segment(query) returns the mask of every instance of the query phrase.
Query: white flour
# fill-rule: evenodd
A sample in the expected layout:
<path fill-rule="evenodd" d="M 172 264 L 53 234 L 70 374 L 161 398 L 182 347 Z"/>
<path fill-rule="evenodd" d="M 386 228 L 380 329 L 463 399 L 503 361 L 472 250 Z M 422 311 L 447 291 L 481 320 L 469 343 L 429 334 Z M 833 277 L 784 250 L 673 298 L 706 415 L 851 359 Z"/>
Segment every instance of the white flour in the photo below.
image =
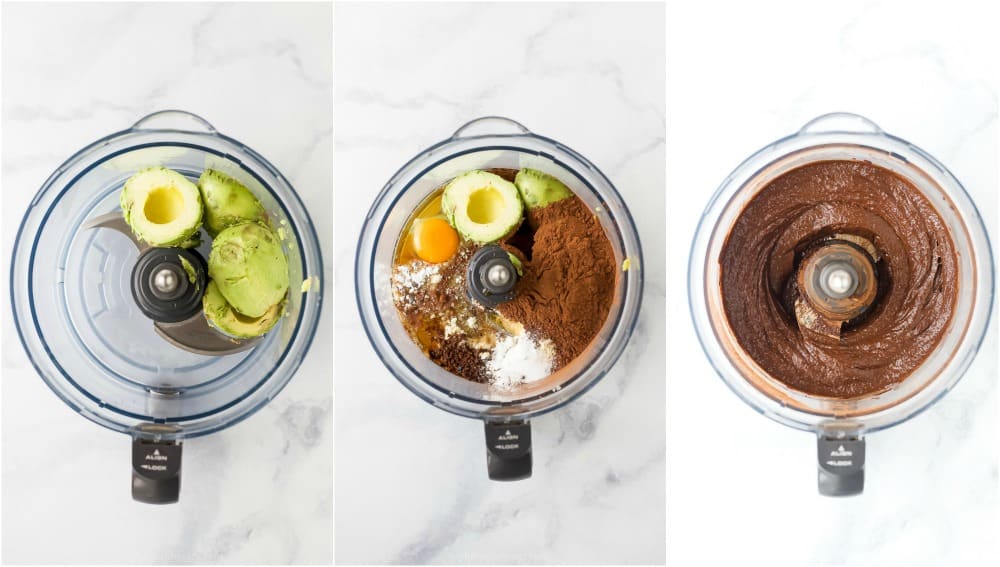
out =
<path fill-rule="evenodd" d="M 453 316 L 446 324 L 444 330 L 444 335 L 445 339 L 449 339 L 452 335 L 464 333 L 462 329 L 457 323 L 457 319 Z"/>
<path fill-rule="evenodd" d="M 417 291 L 427 283 L 436 284 L 442 280 L 437 264 L 428 264 L 420 262 L 414 262 L 398 266 L 394 269 L 392 278 L 395 285 L 394 294 L 398 298 L 412 304 L 411 294 Z"/>
<path fill-rule="evenodd" d="M 551 373 L 554 356 L 554 351 L 551 341 L 547 339 L 536 342 L 526 333 L 504 337 L 498 340 L 485 364 L 490 377 L 490 384 L 499 389 L 512 389 L 521 384 L 538 380 L 546 377 Z"/>

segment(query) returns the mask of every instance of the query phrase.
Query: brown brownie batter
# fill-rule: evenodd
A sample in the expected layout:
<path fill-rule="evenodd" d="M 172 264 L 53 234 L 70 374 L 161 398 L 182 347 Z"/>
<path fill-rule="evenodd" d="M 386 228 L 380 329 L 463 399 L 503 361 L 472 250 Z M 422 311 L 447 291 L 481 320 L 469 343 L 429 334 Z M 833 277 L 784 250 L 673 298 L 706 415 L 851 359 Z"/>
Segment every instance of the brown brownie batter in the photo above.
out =
<path fill-rule="evenodd" d="M 846 399 L 877 394 L 902 381 L 924 362 L 938 344 L 952 316 L 958 287 L 956 251 L 947 227 L 933 206 L 910 182 L 881 167 L 858 161 L 823 161 L 800 167 L 773 180 L 747 203 L 728 236 L 720 257 L 722 298 L 726 316 L 740 346 L 772 377 L 805 394 Z M 865 313 L 838 324 L 836 330 L 818 333 L 806 323 L 798 309 L 803 292 L 798 274 L 804 259 L 833 238 L 849 249 L 854 241 L 868 244 L 878 290 Z"/>

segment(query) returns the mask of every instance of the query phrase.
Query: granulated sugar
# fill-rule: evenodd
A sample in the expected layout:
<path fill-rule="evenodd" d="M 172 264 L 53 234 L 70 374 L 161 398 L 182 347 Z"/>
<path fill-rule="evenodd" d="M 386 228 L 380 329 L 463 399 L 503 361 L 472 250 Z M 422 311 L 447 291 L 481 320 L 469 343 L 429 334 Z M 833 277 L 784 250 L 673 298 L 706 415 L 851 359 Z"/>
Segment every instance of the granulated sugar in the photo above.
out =
<path fill-rule="evenodd" d="M 506 336 L 498 340 L 486 362 L 486 367 L 490 384 L 499 389 L 512 389 L 521 384 L 545 378 L 551 373 L 555 355 L 552 343 L 547 338 L 537 342 L 527 333 Z"/>

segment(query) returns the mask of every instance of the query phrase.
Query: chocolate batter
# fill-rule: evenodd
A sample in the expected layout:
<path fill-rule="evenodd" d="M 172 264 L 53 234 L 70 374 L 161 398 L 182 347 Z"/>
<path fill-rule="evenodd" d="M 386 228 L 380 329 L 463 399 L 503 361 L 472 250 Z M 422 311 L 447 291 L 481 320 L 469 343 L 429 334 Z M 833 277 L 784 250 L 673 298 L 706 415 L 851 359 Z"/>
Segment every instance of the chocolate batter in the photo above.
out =
<path fill-rule="evenodd" d="M 886 169 L 861 161 L 824 161 L 803 166 L 776 178 L 749 201 L 735 223 L 720 253 L 722 299 L 727 319 L 741 347 L 773 378 L 805 394 L 845 399 L 874 395 L 902 381 L 923 363 L 938 344 L 952 316 L 958 287 L 956 251 L 947 227 L 933 206 L 910 182 Z M 848 321 L 831 338 L 804 327 L 794 305 L 802 293 L 796 280 L 802 260 L 820 245 L 843 235 L 873 244 L 878 294 L 865 313 Z"/>

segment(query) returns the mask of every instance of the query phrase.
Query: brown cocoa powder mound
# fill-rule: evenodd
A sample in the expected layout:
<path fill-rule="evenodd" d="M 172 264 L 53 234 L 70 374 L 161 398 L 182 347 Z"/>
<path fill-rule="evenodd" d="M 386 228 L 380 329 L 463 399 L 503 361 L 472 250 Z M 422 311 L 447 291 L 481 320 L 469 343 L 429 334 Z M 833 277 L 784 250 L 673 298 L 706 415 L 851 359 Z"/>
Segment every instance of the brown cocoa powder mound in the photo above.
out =
<path fill-rule="evenodd" d="M 556 369 L 564 366 L 577 357 L 596 336 L 608 315 L 613 298 L 618 276 L 611 244 L 593 213 L 582 200 L 574 196 L 526 213 L 528 224 L 535 229 L 529 262 L 525 263 L 523 277 L 518 281 L 515 299 L 496 308 L 505 318 L 522 323 L 528 331 L 552 341 L 556 351 Z"/>

